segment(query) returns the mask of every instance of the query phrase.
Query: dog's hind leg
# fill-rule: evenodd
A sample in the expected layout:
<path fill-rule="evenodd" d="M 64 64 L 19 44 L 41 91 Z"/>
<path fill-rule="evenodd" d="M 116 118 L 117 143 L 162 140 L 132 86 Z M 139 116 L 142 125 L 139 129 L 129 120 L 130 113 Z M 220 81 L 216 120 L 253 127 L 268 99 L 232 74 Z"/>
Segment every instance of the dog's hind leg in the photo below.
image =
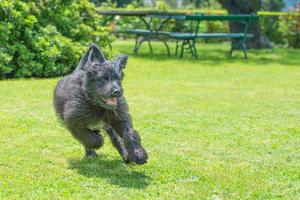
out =
<path fill-rule="evenodd" d="M 125 148 L 123 140 L 115 131 L 111 126 L 106 126 L 108 127 L 105 127 L 106 132 L 109 134 L 110 138 L 110 139 L 112 143 L 118 151 L 125 163 L 129 163 L 130 161 L 127 150 Z"/>
<path fill-rule="evenodd" d="M 85 153 L 86 157 L 96 157 L 97 155 L 95 149 L 99 149 L 104 143 L 103 137 L 99 132 L 98 130 L 81 129 L 74 128 L 70 129 L 70 130 L 74 137 L 80 142 L 81 142 L 85 149 Z"/>

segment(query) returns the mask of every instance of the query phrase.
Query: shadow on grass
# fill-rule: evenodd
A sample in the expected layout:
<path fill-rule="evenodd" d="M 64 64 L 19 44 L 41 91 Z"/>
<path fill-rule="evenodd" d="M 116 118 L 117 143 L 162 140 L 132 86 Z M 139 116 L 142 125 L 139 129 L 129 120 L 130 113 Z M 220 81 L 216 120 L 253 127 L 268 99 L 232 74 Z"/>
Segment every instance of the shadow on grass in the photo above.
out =
<path fill-rule="evenodd" d="M 254 49 L 248 50 L 248 59 L 244 59 L 242 51 L 238 50 L 234 51 L 233 57 L 229 57 L 229 53 L 230 45 L 226 44 L 220 44 L 216 43 L 208 44 L 201 44 L 201 43 L 197 45 L 199 59 L 195 60 L 187 50 L 184 54 L 183 60 L 175 56 L 173 51 L 176 48 L 172 46 L 170 47 L 172 55 L 171 56 L 167 56 L 165 47 L 160 44 L 156 44 L 154 49 L 154 53 L 150 54 L 148 46 L 145 45 L 141 48 L 137 58 L 152 60 L 164 61 L 171 60 L 175 60 L 192 63 L 200 64 L 202 63 L 207 65 L 216 66 L 219 64 L 247 63 L 253 65 L 269 65 L 278 64 L 294 66 L 300 66 L 300 57 L 299 59 L 300 49 L 295 49 L 279 48 L 258 50 Z M 132 47 L 134 43 L 127 43 L 120 46 L 117 46 L 117 50 L 128 54 L 133 57 Z"/>
<path fill-rule="evenodd" d="M 134 188 L 141 189 L 145 188 L 149 185 L 151 181 L 151 177 L 148 176 L 140 172 L 132 171 L 129 166 L 127 166 L 120 160 L 110 160 L 102 155 L 98 156 L 100 157 L 94 158 L 72 159 L 69 160 L 69 168 L 76 170 L 80 174 L 87 177 L 91 178 L 92 177 L 103 178 L 107 180 L 112 184 L 128 188 Z"/>

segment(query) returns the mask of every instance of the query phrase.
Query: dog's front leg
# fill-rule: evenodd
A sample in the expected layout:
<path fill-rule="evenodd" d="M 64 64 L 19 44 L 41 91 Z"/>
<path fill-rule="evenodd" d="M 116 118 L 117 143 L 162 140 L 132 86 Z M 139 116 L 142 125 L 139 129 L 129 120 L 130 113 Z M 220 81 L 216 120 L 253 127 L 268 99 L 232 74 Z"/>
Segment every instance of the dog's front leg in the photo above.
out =
<path fill-rule="evenodd" d="M 143 164 L 147 162 L 148 156 L 146 150 L 142 147 L 141 143 L 141 139 L 139 135 L 136 130 L 133 129 L 131 122 L 127 121 L 120 122 L 112 124 L 112 126 L 116 131 L 123 139 L 126 150 L 127 150 L 130 161 L 134 162 L 138 164 Z"/>
<path fill-rule="evenodd" d="M 106 126 L 105 129 L 106 131 L 109 135 L 112 143 L 118 151 L 125 163 L 129 163 L 132 161 L 129 158 L 127 150 L 125 148 L 123 140 L 115 131 L 111 126 Z"/>

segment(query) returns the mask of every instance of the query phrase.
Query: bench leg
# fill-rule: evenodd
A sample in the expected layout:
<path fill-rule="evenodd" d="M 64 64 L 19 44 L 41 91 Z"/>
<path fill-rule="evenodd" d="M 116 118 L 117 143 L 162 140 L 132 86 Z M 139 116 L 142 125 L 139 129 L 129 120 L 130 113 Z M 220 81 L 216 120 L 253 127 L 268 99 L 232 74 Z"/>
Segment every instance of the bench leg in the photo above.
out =
<path fill-rule="evenodd" d="M 179 40 L 176 40 L 176 47 L 175 52 L 175 56 L 177 56 L 178 52 L 179 44 L 178 46 Z"/>
<path fill-rule="evenodd" d="M 196 45 L 196 41 L 194 38 L 192 45 L 194 51 L 194 55 L 195 59 L 198 59 L 198 55 Z"/>
<path fill-rule="evenodd" d="M 142 43 L 142 41 L 138 41 L 135 51 L 135 56 L 139 55 L 138 54 L 138 51 Z"/>
<path fill-rule="evenodd" d="M 134 54 L 136 57 L 138 53 L 138 49 L 140 44 L 139 43 L 139 37 L 137 34 L 135 41 Z"/>
<path fill-rule="evenodd" d="M 146 40 L 148 41 L 148 44 L 150 49 L 150 53 L 153 53 L 153 50 L 150 39 Z"/>
<path fill-rule="evenodd" d="M 188 42 L 188 43 L 191 54 L 194 56 L 194 50 L 193 45 L 189 39 Z"/>
<path fill-rule="evenodd" d="M 180 58 L 183 58 L 183 54 L 185 49 L 190 49 L 191 53 L 194 57 L 196 59 L 198 59 L 198 56 L 196 46 L 196 42 L 193 38 L 192 42 L 191 40 L 187 40 L 185 38 L 182 42 L 180 54 Z M 185 48 L 186 45 L 188 45 L 188 48 Z M 177 54 L 177 48 L 176 50 L 176 56 Z"/>
<path fill-rule="evenodd" d="M 246 44 L 243 42 L 241 42 L 241 46 L 244 53 L 244 58 L 247 59 L 247 53 Z"/>
<path fill-rule="evenodd" d="M 158 36 L 159 37 L 155 37 L 162 42 L 163 42 L 163 43 L 165 46 L 166 47 L 168 56 L 170 56 L 170 49 L 165 39 Z"/>
<path fill-rule="evenodd" d="M 164 44 L 167 50 L 167 53 L 169 57 L 170 55 L 170 50 L 168 45 L 165 40 L 162 40 L 162 41 Z"/>
<path fill-rule="evenodd" d="M 234 48 L 233 49 L 232 45 L 229 53 L 229 56 L 232 57 Z"/>
<path fill-rule="evenodd" d="M 198 59 L 198 56 L 196 46 L 196 41 L 194 38 L 191 43 L 191 40 L 187 40 L 189 47 L 190 50 L 192 55 L 193 55 L 196 60 Z"/>
<path fill-rule="evenodd" d="M 134 51 L 134 55 L 137 56 L 138 55 L 138 51 L 141 45 L 145 40 L 144 37 L 138 38 L 138 37 L 137 35 L 136 42 Z"/>
<path fill-rule="evenodd" d="M 233 51 L 235 50 L 233 46 L 234 46 L 233 43 L 234 45 L 234 41 L 236 41 L 236 39 L 232 39 L 230 53 L 229 51 L 229 56 L 232 57 L 233 55 Z M 240 46 L 240 41 L 239 44 Z"/>
<path fill-rule="evenodd" d="M 184 47 L 186 43 L 186 40 L 183 40 L 182 43 L 181 47 L 180 58 L 183 58 Z"/>
<path fill-rule="evenodd" d="M 244 58 L 247 59 L 247 50 L 245 42 L 246 41 L 240 40 L 238 44 L 243 52 L 244 54 Z M 232 57 L 234 49 L 233 47 L 233 43 L 231 46 L 231 49 L 229 53 L 229 56 Z"/>
<path fill-rule="evenodd" d="M 138 40 L 138 36 L 136 36 L 135 40 L 135 44 L 133 52 L 134 52 L 134 55 L 136 55 L 137 44 Z"/>

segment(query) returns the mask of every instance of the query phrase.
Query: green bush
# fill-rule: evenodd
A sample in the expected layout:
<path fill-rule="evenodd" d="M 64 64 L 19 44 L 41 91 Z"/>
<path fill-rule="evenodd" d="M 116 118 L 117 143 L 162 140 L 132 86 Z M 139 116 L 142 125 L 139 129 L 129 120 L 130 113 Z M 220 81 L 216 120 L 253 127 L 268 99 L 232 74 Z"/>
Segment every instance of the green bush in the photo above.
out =
<path fill-rule="evenodd" d="M 300 48 L 300 4 L 299 2 L 297 9 L 297 11 L 298 15 L 293 14 L 289 14 L 284 16 L 281 16 L 281 19 L 279 25 L 280 28 L 279 29 L 282 34 L 284 39 L 286 43 L 289 47 L 298 48 Z"/>
<path fill-rule="evenodd" d="M 71 71 L 75 66 L 78 61 L 80 56 L 86 49 L 89 42 L 94 42 L 105 49 L 111 43 L 113 38 L 107 29 L 99 25 L 101 18 L 96 12 L 94 5 L 87 0 L 67 0 L 63 1 L 57 0 L 45 0 L 41 1 L 29 0 L 0 0 L 0 78 L 27 77 L 48 77 L 62 75 Z"/>
<path fill-rule="evenodd" d="M 276 44 L 284 44 L 285 42 L 281 31 L 280 30 L 279 26 L 280 24 L 280 16 L 276 15 L 275 16 L 269 15 L 260 15 L 259 18 L 259 23 L 262 31 L 270 40 L 271 41 Z"/>

